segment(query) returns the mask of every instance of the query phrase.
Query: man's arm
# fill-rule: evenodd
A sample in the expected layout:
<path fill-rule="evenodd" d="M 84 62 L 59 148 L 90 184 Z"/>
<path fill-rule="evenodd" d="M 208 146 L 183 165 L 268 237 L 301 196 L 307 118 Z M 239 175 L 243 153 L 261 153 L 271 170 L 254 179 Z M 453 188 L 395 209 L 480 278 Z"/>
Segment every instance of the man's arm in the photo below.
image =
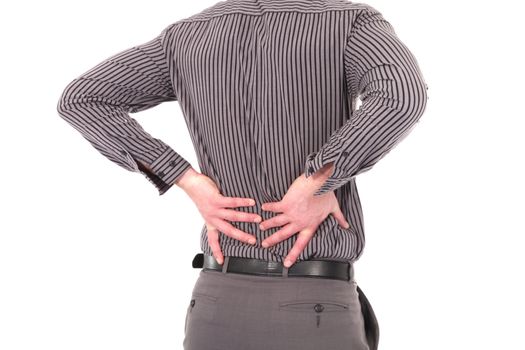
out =
<path fill-rule="evenodd" d="M 320 195 L 341 187 L 353 177 L 371 168 L 400 142 L 416 125 L 425 109 L 427 101 L 427 86 L 415 58 L 405 45 L 397 36 L 389 22 L 384 19 L 380 12 L 370 6 L 357 15 L 348 38 L 344 54 L 345 66 L 345 76 L 350 98 L 354 101 L 360 95 L 363 104 L 342 127 L 335 131 L 321 149 L 308 155 L 305 165 L 305 174 L 307 178 L 328 163 L 334 163 L 333 172 L 314 195 Z"/>
<path fill-rule="evenodd" d="M 57 110 L 60 116 L 79 132 L 96 149 L 109 160 L 130 171 L 142 173 L 157 189 L 161 195 L 174 185 L 184 173 L 191 167 L 190 163 L 160 139 L 155 138 L 145 131 L 139 123 L 129 115 L 155 106 L 163 102 L 177 100 L 166 61 L 166 39 L 170 34 L 171 25 L 165 28 L 161 33 L 151 40 L 124 50 L 104 60 L 69 83 L 63 92 L 57 104 Z"/>

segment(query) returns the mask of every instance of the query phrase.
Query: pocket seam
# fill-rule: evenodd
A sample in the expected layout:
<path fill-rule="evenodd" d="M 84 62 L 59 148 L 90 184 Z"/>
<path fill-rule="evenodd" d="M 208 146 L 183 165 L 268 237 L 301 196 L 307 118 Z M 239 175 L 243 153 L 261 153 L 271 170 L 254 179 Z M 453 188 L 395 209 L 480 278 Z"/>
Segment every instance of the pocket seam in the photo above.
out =
<path fill-rule="evenodd" d="M 317 304 L 329 305 L 333 305 L 338 308 L 332 310 L 328 309 L 323 310 L 323 312 L 343 312 L 349 310 L 349 304 L 343 302 L 328 300 L 318 300 L 306 299 L 304 300 L 298 300 L 282 301 L 278 303 L 279 310 L 289 311 L 304 312 L 308 312 L 312 311 L 314 306 Z M 312 307 L 298 308 L 300 307 L 295 308 L 292 306 L 299 306 L 301 305 L 309 305 Z"/>
<path fill-rule="evenodd" d="M 218 297 L 206 294 L 199 292 L 192 292 L 192 298 L 194 297 L 196 298 L 201 297 L 207 299 L 212 302 L 216 302 L 218 299 Z"/>

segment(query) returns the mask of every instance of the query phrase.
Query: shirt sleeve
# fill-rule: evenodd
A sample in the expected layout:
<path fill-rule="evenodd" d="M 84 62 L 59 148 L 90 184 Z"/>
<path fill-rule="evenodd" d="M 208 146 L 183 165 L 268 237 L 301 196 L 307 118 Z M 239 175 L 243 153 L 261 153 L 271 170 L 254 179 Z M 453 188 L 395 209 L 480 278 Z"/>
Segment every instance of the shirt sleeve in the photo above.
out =
<path fill-rule="evenodd" d="M 334 132 L 320 150 L 307 155 L 305 166 L 305 174 L 307 178 L 328 163 L 334 162 L 334 169 L 331 175 L 313 195 L 321 195 L 344 185 L 353 177 L 371 168 L 407 136 L 420 119 L 426 107 L 428 86 L 425 81 L 415 58 L 404 43 L 399 39 L 390 23 L 384 19 L 381 13 L 369 5 L 358 14 L 349 33 L 344 53 L 345 76 L 349 97 L 354 105 L 356 98 L 360 96 L 362 104 L 341 127 Z"/>
<path fill-rule="evenodd" d="M 161 196 L 167 191 L 191 165 L 191 164 L 163 141 L 150 135 L 130 114 L 145 110 L 164 102 L 177 100 L 173 87 L 167 61 L 166 39 L 170 31 L 171 25 L 163 29 L 155 38 L 117 53 L 106 59 L 71 81 L 64 90 L 57 104 L 57 109 L 60 116 L 80 133 L 95 149 L 112 162 L 130 171 L 142 173 L 156 188 Z"/>

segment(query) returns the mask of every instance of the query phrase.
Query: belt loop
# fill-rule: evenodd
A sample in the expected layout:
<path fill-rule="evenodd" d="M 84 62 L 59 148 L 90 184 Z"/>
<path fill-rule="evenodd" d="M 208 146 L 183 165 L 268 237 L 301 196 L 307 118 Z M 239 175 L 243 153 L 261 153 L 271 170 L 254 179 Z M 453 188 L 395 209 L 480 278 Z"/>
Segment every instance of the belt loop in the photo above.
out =
<path fill-rule="evenodd" d="M 348 281 L 351 282 L 354 280 L 354 268 L 353 263 L 347 263 L 349 264 L 348 271 L 349 277 Z"/>
<path fill-rule="evenodd" d="M 224 257 L 224 260 L 222 268 L 222 273 L 226 273 L 227 271 L 229 260 L 229 258 L 231 257 L 228 256 Z"/>
<path fill-rule="evenodd" d="M 288 278 L 288 272 L 289 268 L 285 266 L 284 265 L 283 263 L 282 277 L 284 278 Z"/>

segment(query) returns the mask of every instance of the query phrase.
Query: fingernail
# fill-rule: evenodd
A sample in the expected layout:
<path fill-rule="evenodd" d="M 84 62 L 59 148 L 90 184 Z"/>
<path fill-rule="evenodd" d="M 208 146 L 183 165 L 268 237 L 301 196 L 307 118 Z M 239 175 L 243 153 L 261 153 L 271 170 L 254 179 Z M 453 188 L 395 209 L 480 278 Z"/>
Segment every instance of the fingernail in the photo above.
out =
<path fill-rule="evenodd" d="M 349 223 L 346 223 L 345 226 L 345 228 L 349 228 L 350 227 Z"/>
<path fill-rule="evenodd" d="M 258 217 L 254 219 L 254 222 L 258 223 L 262 221 L 262 218 L 260 217 Z"/>
<path fill-rule="evenodd" d="M 262 230 L 264 230 L 264 226 L 263 225 L 259 225 L 259 228 Z"/>
<path fill-rule="evenodd" d="M 221 264 L 223 263 L 223 260 L 220 258 L 218 258 L 217 261 L 220 265 Z"/>
<path fill-rule="evenodd" d="M 263 206 L 262 204 L 261 209 L 266 210 L 266 209 L 264 205 Z"/>
<path fill-rule="evenodd" d="M 254 238 L 250 238 L 248 242 L 251 244 L 254 244 L 256 241 L 256 239 Z"/>
<path fill-rule="evenodd" d="M 289 267 L 290 267 L 292 263 L 291 260 L 287 259 L 286 259 L 284 263 L 284 266 L 288 268 Z"/>
<path fill-rule="evenodd" d="M 255 205 L 255 201 L 254 200 L 250 200 L 250 205 Z"/>
<path fill-rule="evenodd" d="M 262 245 L 264 248 L 268 248 L 269 244 L 267 242 L 263 242 Z"/>

